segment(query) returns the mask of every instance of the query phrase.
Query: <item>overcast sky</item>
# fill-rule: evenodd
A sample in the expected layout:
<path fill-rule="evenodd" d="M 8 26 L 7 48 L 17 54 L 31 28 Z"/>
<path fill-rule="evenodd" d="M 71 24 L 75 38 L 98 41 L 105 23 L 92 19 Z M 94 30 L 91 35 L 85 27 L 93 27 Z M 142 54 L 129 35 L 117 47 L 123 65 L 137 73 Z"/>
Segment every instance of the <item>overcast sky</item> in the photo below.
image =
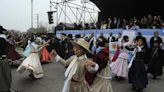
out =
<path fill-rule="evenodd" d="M 4 28 L 9 29 L 13 29 L 21 31 L 25 31 L 31 27 L 31 0 L 0 0 L 0 26 L 1 24 Z M 37 19 L 36 15 L 39 14 L 39 22 L 44 25 L 47 25 L 48 24 L 47 11 L 51 10 L 50 9 L 50 4 L 49 2 L 50 0 L 32 0 L 34 1 L 33 16 L 33 21 L 34 27 L 36 27 Z M 54 0 L 52 0 L 52 1 L 56 1 Z"/>

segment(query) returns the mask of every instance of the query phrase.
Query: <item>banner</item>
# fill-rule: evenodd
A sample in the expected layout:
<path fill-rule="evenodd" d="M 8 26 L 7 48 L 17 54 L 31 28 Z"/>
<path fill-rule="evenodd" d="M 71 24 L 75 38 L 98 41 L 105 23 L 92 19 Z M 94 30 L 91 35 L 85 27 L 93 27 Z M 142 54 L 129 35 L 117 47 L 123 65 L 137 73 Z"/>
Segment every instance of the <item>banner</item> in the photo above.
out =
<path fill-rule="evenodd" d="M 136 36 L 136 31 L 130 30 L 123 30 L 122 35 L 122 37 L 126 35 L 127 37 L 128 35 L 129 39 L 130 42 L 134 40 Z"/>
<path fill-rule="evenodd" d="M 149 47 L 150 39 L 154 34 L 154 32 L 158 31 L 159 32 L 159 36 L 162 38 L 163 42 L 163 50 L 164 48 L 164 29 L 144 29 L 132 30 L 116 29 L 102 29 L 104 30 L 100 29 L 93 29 L 91 30 L 63 30 L 62 32 L 62 30 L 55 32 L 57 33 L 57 37 L 59 37 L 61 33 L 70 34 L 74 35 L 72 36 L 79 34 L 77 35 L 81 34 L 81 35 L 85 33 L 86 35 L 87 36 L 91 34 L 92 33 L 94 33 L 94 35 L 96 38 L 101 34 L 99 33 L 103 33 L 106 38 L 110 37 L 109 36 L 109 33 L 112 32 L 113 34 L 113 36 L 117 37 L 118 33 L 122 33 L 124 35 L 128 35 L 130 38 L 131 41 L 136 35 L 133 35 L 137 33 L 137 32 L 141 32 L 144 37 L 146 38 L 148 45 Z"/>

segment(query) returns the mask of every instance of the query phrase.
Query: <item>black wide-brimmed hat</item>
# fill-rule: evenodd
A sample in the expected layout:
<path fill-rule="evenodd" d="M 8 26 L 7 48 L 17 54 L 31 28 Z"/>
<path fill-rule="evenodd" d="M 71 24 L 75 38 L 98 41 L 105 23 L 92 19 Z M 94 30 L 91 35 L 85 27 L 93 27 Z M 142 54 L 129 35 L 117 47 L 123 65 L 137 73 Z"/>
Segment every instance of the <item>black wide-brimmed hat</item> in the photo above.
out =
<path fill-rule="evenodd" d="M 4 27 L 0 25 L 0 31 L 5 32 L 3 31 L 8 31 L 4 28 L 2 28 Z"/>

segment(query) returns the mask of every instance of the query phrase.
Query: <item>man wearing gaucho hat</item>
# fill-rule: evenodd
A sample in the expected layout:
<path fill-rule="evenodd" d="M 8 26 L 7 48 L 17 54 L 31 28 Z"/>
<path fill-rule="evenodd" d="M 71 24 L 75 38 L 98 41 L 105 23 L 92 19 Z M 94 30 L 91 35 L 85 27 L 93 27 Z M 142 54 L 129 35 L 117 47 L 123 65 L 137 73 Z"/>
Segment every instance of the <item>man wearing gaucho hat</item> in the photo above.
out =
<path fill-rule="evenodd" d="M 6 50 L 7 48 L 6 47 L 7 43 L 6 38 L 6 34 L 5 36 L 4 31 L 8 31 L 1 26 L 0 27 L 0 92 L 10 92 L 11 84 L 12 77 L 11 76 L 11 68 L 9 62 L 9 60 L 7 58 L 6 53 L 7 55 Z"/>
<path fill-rule="evenodd" d="M 95 72 L 98 70 L 98 65 L 94 62 L 91 61 L 87 58 L 86 53 L 88 52 L 92 54 L 92 53 L 89 49 L 89 43 L 83 39 L 80 39 L 76 42 L 72 42 L 74 47 L 74 51 L 75 55 L 66 60 L 62 59 L 55 51 L 54 49 L 54 53 L 53 53 L 55 57 L 56 62 L 59 62 L 66 66 L 69 65 L 66 71 L 65 72 L 65 76 L 67 79 L 65 81 L 64 86 L 62 92 L 90 92 L 90 89 L 88 84 L 85 80 L 85 73 L 86 71 Z"/>

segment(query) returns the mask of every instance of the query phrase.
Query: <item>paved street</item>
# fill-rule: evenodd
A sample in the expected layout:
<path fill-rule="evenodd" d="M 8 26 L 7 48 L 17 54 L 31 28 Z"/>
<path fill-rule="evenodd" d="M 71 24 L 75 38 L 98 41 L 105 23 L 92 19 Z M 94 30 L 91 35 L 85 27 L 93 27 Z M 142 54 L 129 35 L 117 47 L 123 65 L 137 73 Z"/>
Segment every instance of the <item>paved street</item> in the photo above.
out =
<path fill-rule="evenodd" d="M 19 92 L 61 92 L 62 86 L 63 88 L 64 76 L 65 67 L 58 63 L 53 62 L 51 63 L 42 64 L 45 76 L 44 77 L 44 78 L 37 80 L 32 80 L 32 79 L 28 77 L 28 72 L 25 72 L 21 74 L 17 72 L 16 73 L 17 66 L 13 67 L 12 68 L 12 77 L 13 79 L 12 84 L 12 88 L 15 88 L 19 90 Z M 156 80 L 151 79 L 151 76 L 149 76 L 149 83 L 148 87 L 143 91 L 146 92 L 163 92 L 164 88 L 163 86 L 164 84 L 164 77 L 163 75 L 160 79 Z M 132 85 L 128 84 L 127 80 L 125 81 L 119 82 L 115 80 L 112 81 L 114 92 L 134 92 L 130 90 L 131 86 Z M 14 92 L 13 90 L 12 92 Z"/>

